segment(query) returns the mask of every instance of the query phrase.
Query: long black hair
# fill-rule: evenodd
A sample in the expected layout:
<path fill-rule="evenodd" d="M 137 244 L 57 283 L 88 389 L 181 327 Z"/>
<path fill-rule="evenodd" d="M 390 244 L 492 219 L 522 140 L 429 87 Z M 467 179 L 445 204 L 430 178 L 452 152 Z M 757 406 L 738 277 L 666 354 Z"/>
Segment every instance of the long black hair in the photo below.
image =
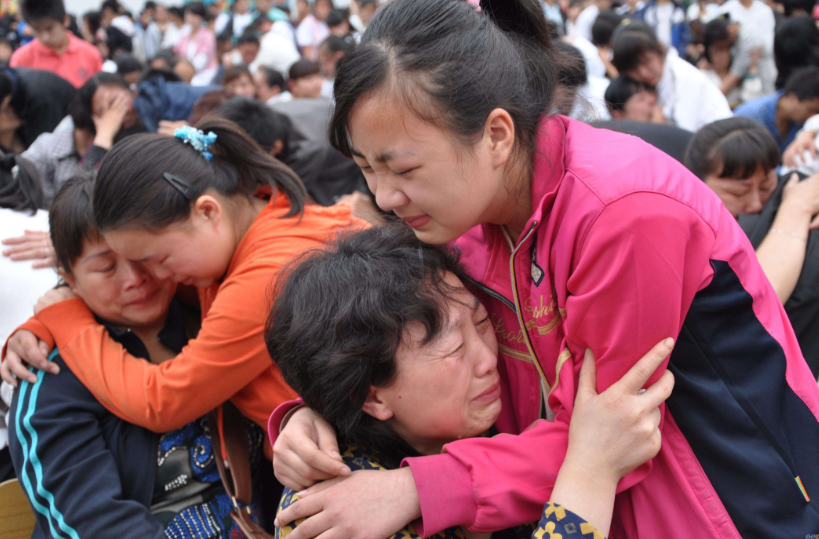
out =
<path fill-rule="evenodd" d="M 392 224 L 343 235 L 327 247 L 306 252 L 281 273 L 274 289 L 275 298 L 266 324 L 265 339 L 270 356 L 278 366 L 284 379 L 303 399 L 308 406 L 332 425 L 342 442 L 356 444 L 377 455 L 380 463 L 387 468 L 397 467 L 403 458 L 419 454 L 385 422 L 368 415 L 362 409 L 372 387 L 387 387 L 396 381 L 398 370 L 396 354 L 409 324 L 418 324 L 425 330 L 422 346 L 434 340 L 447 324 L 447 305 L 456 290 L 445 281 L 447 273 L 453 273 L 463 281 L 466 277 L 456 258 L 442 247 L 425 244 L 405 224 Z"/>
<path fill-rule="evenodd" d="M 701 128 L 692 138 L 686 150 L 684 161 L 685 166 L 703 181 L 711 174 L 726 178 L 743 179 L 750 177 L 761 166 L 766 174 L 779 165 L 780 153 L 778 146 L 770 132 L 756 121 L 745 117 L 735 116 L 713 122 Z"/>
<path fill-rule="evenodd" d="M 21 212 L 29 212 L 33 215 L 40 209 L 48 208 L 46 197 L 43 191 L 40 174 L 34 164 L 24 158 L 11 153 L 0 152 L 0 208 L 9 209 Z M 16 175 L 14 170 L 17 166 Z"/>
<path fill-rule="evenodd" d="M 243 131 L 233 122 L 210 114 L 196 124 L 196 128 L 216 134 L 218 140 L 209 148 L 214 157 L 209 161 L 198 151 L 178 138 L 154 134 L 135 135 L 115 144 L 102 160 L 94 192 L 93 208 L 96 224 L 101 231 L 131 226 L 157 230 L 188 217 L 193 203 L 206 189 L 212 189 L 225 196 L 242 195 L 250 199 L 259 188 L 269 186 L 279 190 L 289 199 L 291 207 L 287 217 L 302 213 L 307 193 L 297 175 L 289 168 L 265 152 Z M 177 188 L 165 177 L 166 173 L 186 183 L 187 190 Z"/>
<path fill-rule="evenodd" d="M 344 59 L 339 68 L 334 88 L 336 106 L 329 130 L 330 143 L 345 156 L 352 156 L 347 130 L 350 114 L 358 100 L 387 85 L 418 117 L 451 131 L 469 145 L 483 129 L 486 119 L 493 109 L 502 108 L 510 114 L 515 124 L 517 150 L 523 149 L 531 157 L 538 125 L 542 117 L 549 111 L 557 80 L 559 60 L 551 42 L 551 25 L 547 23 L 539 0 L 480 0 L 481 13 L 463 0 L 393 0 L 373 19 L 363 36 L 360 45 Z"/>

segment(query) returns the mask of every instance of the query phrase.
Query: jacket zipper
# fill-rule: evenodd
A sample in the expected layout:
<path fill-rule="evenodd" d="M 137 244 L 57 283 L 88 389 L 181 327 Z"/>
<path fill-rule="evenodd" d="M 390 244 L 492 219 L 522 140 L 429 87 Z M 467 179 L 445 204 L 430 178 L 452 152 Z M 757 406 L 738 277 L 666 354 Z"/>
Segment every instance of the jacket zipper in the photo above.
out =
<path fill-rule="evenodd" d="M 517 310 L 514 304 L 501 294 L 490 288 L 467 276 L 466 279 L 470 284 L 478 288 L 488 295 L 500 301 L 517 315 Z M 538 392 L 539 398 L 538 413 L 541 419 L 546 419 L 547 415 L 545 408 L 545 397 L 541 388 Z M 536 358 L 531 358 L 541 376 L 540 366 L 537 362 Z"/>
<path fill-rule="evenodd" d="M 515 269 L 515 257 L 520 248 L 530 237 L 538 225 L 538 221 L 534 221 L 528 232 L 513 250 L 510 257 L 510 269 L 512 289 L 514 298 L 515 308 L 521 331 L 529 351 L 534 361 L 535 365 L 548 393 L 550 393 L 552 388 L 547 379 L 543 371 L 530 340 L 523 318 L 516 284 Z"/>
<path fill-rule="evenodd" d="M 487 294 L 503 303 L 508 307 L 514 312 L 516 311 L 514 304 L 501 294 L 490 288 L 467 276 L 466 279 L 470 284 L 478 288 Z"/>

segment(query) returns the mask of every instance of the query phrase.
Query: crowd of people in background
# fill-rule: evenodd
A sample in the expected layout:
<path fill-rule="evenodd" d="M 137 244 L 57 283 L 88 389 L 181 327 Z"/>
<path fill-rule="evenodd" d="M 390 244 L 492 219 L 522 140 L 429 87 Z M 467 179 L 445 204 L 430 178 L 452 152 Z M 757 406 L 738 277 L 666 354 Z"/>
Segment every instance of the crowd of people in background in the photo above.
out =
<path fill-rule="evenodd" d="M 298 487 L 361 469 L 398 469 L 403 459 L 441 453 L 442 443 L 426 454 L 408 445 L 407 431 L 393 432 L 396 420 L 413 424 L 414 409 L 371 404 L 376 387 L 394 378 L 406 352 L 401 326 L 409 319 L 427 328 L 420 354 L 448 328 L 446 316 L 468 321 L 479 348 L 509 331 L 476 300 L 453 300 L 474 277 L 419 232 L 425 225 L 399 214 L 421 238 L 390 223 L 400 207 L 380 181 L 399 154 L 364 154 L 381 132 L 406 120 L 383 102 L 364 146 L 353 144 L 352 126 L 374 106 L 367 92 L 398 93 L 427 124 L 453 130 L 458 140 L 472 140 L 469 99 L 456 102 L 461 111 L 436 110 L 437 103 L 497 81 L 470 80 L 444 50 L 424 49 L 425 41 L 452 39 L 459 30 L 418 16 L 404 36 L 399 19 L 376 20 L 393 3 L 416 4 L 437 15 L 435 0 L 197 0 L 180 4 L 149 0 L 135 13 L 115 0 L 104 0 L 97 10 L 76 14 L 65 0 L 6 0 L 0 4 L 0 292 L 0 342 L 19 336 L 9 349 L 17 364 L 2 363 L 6 381 L 22 381 L 27 364 L 75 373 L 23 386 L 43 394 L 35 416 L 36 395 L 3 383 L 0 407 L 0 482 L 36 465 L 53 487 L 46 492 L 24 485 L 37 515 L 39 537 L 78 537 L 54 507 L 66 507 L 81 536 L 262 537 L 259 526 L 309 537 L 274 514 L 299 517 Z M 469 72 L 504 77 L 517 139 L 530 137 L 523 153 L 547 153 L 537 125 L 566 140 L 566 155 L 581 169 L 594 161 L 577 141 L 587 136 L 606 144 L 608 135 L 588 134 L 586 125 L 635 136 L 674 159 L 653 166 L 675 181 L 695 183 L 690 200 L 712 199 L 746 233 L 717 241 L 713 251 L 748 248 L 771 289 L 751 271 L 754 303 L 769 292 L 783 306 L 812 377 L 819 377 L 819 22 L 817 0 L 540 0 L 535 24 L 511 24 L 533 1 L 508 12 L 493 0 L 436 0 L 471 5 L 495 31 L 527 34 L 516 54 L 480 41 L 488 57 L 526 67 Z M 310 427 L 321 424 L 378 448 L 383 460 L 345 442 L 335 465 L 306 460 L 311 448 L 293 445 L 274 477 L 265 457 L 294 412 Z M 538 417 L 554 422 L 549 405 L 571 406 L 575 393 L 550 395 L 561 375 L 559 362 L 553 386 L 533 384 Z M 390 361 L 370 367 L 358 363 L 362 326 L 384 337 L 371 347 Z M 613 505 L 616 482 L 642 476 L 649 454 L 632 449 L 629 464 L 620 466 L 606 503 Z M 514 295 L 517 230 L 504 225 L 489 243 L 512 261 Z M 524 271 L 536 283 L 557 264 L 533 245 Z M 487 424 L 461 426 L 445 443 L 493 432 L 497 412 Z M 266 303 L 271 277 L 286 267 L 293 272 L 272 307 Z M 475 217 L 459 234 L 433 243 L 464 242 L 467 268 L 474 270 L 467 230 L 485 222 Z M 401 367 L 401 378 L 445 392 L 460 390 Z M 574 499 L 556 487 L 539 528 L 554 531 L 555 500 Z M 576 524 L 608 530 L 613 509 L 605 508 Z M 416 186 L 420 201 L 459 209 L 453 192 L 437 191 L 438 203 Z M 52 444 L 38 456 L 25 443 L 25 433 L 37 430 Z M 671 394 L 671 381 L 652 377 L 655 408 Z M 525 323 L 520 305 L 512 305 L 521 325 L 545 338 L 555 327 Z M 569 447 L 594 439 L 595 431 L 582 423 Z M 518 118 L 544 102 L 549 108 L 521 129 Z M 672 350 L 668 343 L 642 359 L 658 366 Z M 508 292 L 508 263 L 501 294 L 482 287 L 484 304 Z M 424 522 L 449 518 L 421 501 Z M 577 384 L 597 397 L 594 374 L 585 373 Z M 485 131 L 495 145 L 504 129 L 500 119 Z M 322 371 L 324 356 L 355 360 Z M 245 462 L 231 475 L 237 436 Z M 370 229 L 355 237 L 335 238 L 338 229 Z M 503 343 L 500 354 L 537 361 Z M 315 324 L 325 328 L 307 347 L 302 341 Z M 572 280 L 549 295 L 575 295 Z M 54 420 L 75 415 L 85 431 Z M 470 18 L 464 34 L 489 31 Z M 610 139 L 639 154 L 637 140 Z M 433 67 L 446 57 L 453 80 Z M 727 508 L 742 529 L 740 502 Z M 441 185 L 423 177 L 416 181 L 430 192 Z M 416 476 L 422 498 L 436 489 L 425 484 Z M 154 474 L 144 474 L 140 465 L 157 460 Z M 305 312 L 300 306 L 325 303 L 334 306 Z M 151 302 L 130 289 L 137 279 Z M 718 222 L 714 209 L 695 208 L 701 214 Z M 530 86 L 549 94 L 536 104 Z M 96 500 L 83 507 L 72 505 L 74 497 Z M 808 504 L 802 477 L 790 470 Z M 344 294 L 380 302 L 381 310 Z M 626 425 L 612 406 L 607 419 Z M 525 169 L 545 174 L 539 159 Z M 726 276 L 712 263 L 714 283 Z M 277 446 L 300 439 L 290 431 Z M 76 466 L 76 474 L 61 478 L 65 466 Z M 252 469 L 252 488 L 239 477 Z M 445 162 L 430 152 L 431 167 Z M 361 395 L 362 404 L 338 393 Z"/>

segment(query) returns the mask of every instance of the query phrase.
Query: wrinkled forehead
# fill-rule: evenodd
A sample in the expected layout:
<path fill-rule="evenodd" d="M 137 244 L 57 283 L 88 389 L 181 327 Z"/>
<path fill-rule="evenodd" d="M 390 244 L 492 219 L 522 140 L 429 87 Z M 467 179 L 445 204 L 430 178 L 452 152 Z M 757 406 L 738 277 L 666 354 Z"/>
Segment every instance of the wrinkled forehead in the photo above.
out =
<path fill-rule="evenodd" d="M 405 326 L 402 337 L 402 344 L 416 351 L 423 351 L 433 353 L 450 341 L 453 334 L 458 332 L 464 323 L 476 312 L 481 309 L 482 305 L 477 297 L 466 288 L 457 276 L 450 272 L 447 272 L 444 282 L 448 288 L 446 296 L 438 297 L 441 303 L 439 312 L 442 317 L 440 331 L 429 341 L 425 342 L 428 337 L 427 330 L 421 322 L 417 321 L 410 322 Z M 435 294 L 440 294 L 436 289 Z"/>

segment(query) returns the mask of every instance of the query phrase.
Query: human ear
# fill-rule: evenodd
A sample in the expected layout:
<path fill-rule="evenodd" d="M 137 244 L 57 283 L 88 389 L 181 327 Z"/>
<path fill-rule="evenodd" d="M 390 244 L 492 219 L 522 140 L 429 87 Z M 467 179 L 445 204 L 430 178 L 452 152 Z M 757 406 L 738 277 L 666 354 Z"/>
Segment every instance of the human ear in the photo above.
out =
<path fill-rule="evenodd" d="M 222 209 L 220 203 L 213 197 L 209 195 L 202 195 L 195 201 L 191 216 L 196 220 L 207 223 L 216 228 L 220 224 L 222 215 Z"/>
<path fill-rule="evenodd" d="M 509 113 L 505 109 L 497 108 L 490 113 L 485 123 L 485 137 L 489 142 L 492 162 L 492 166 L 496 168 L 504 166 L 508 161 L 514 147 L 515 141 L 515 129 L 514 122 Z"/>
<path fill-rule="evenodd" d="M 386 421 L 392 418 L 394 414 L 387 403 L 382 400 L 379 389 L 375 387 L 371 386 L 368 396 L 363 405 L 362 410 L 369 415 L 380 421 Z"/>
<path fill-rule="evenodd" d="M 60 267 L 58 270 L 59 274 L 69 287 L 74 294 L 79 295 L 76 286 L 76 280 L 72 273 L 66 271 L 64 268 Z"/>

